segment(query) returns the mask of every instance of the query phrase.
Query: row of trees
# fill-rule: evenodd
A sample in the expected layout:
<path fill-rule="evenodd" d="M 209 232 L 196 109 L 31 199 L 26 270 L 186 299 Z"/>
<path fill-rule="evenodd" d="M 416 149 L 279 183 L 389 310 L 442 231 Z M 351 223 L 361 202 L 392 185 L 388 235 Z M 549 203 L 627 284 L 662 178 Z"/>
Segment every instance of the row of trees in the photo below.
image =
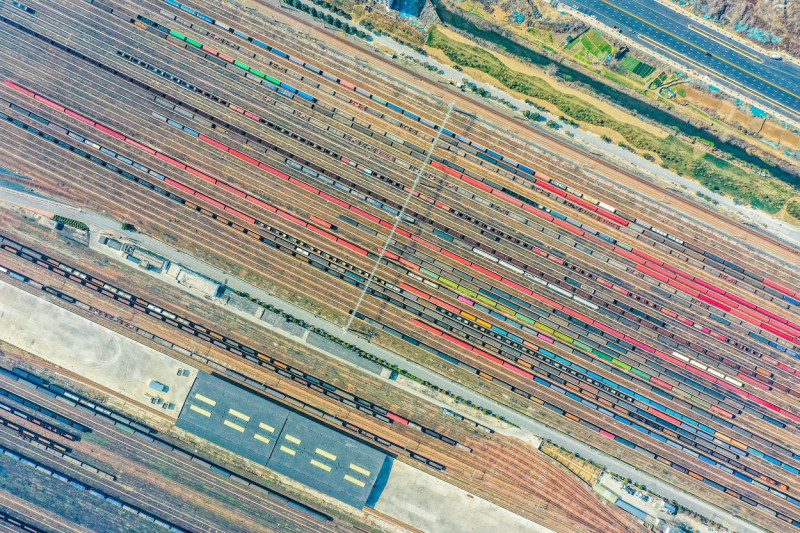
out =
<path fill-rule="evenodd" d="M 273 313 L 278 314 L 287 322 L 296 324 L 301 327 L 319 335 L 354 352 L 359 356 L 378 364 L 437 392 L 442 393 L 452 398 L 458 403 L 462 403 L 480 410 L 483 414 L 490 415 L 509 424 L 514 425 L 502 416 L 495 415 L 491 411 L 474 404 L 469 400 L 420 378 L 396 365 L 369 353 L 331 334 L 322 328 L 318 328 L 270 304 L 265 303 L 243 291 L 232 290 L 236 295 L 246 298 Z"/>
<path fill-rule="evenodd" d="M 330 14 L 318 10 L 314 7 L 303 3 L 299 0 L 282 0 L 286 3 L 311 15 L 312 16 L 340 29 L 346 33 L 351 35 L 355 35 L 361 38 L 369 41 L 373 40 L 372 36 L 367 34 L 354 25 L 352 26 L 338 18 L 334 17 Z M 328 2 L 317 2 L 322 5 Z"/>
<path fill-rule="evenodd" d="M 334 13 L 341 16 L 347 20 L 351 20 L 352 16 L 348 13 L 337 6 L 330 3 L 324 0 L 312 0 L 315 5 L 318 5 L 329 10 Z"/>

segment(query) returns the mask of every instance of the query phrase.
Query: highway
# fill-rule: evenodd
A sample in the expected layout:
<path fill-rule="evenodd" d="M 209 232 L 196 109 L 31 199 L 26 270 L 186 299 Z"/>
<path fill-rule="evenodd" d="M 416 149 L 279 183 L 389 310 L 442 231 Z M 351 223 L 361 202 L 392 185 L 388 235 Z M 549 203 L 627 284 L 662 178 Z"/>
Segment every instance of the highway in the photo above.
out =
<path fill-rule="evenodd" d="M 769 109 L 782 112 L 795 119 L 800 118 L 800 67 L 790 62 L 775 60 L 751 48 L 747 47 L 712 29 L 694 22 L 689 16 L 682 15 L 656 2 L 644 2 L 637 0 L 570 0 L 567 4 L 611 27 L 619 27 L 623 35 L 637 39 L 639 43 L 692 69 L 706 74 L 719 84 L 744 93 Z"/>
<path fill-rule="evenodd" d="M 119 231 L 117 221 L 88 210 L 76 214 L 73 208 L 59 205 L 0 188 L 0 200 L 79 219 L 88 224 L 95 236 L 104 230 L 116 231 L 140 242 L 142 246 L 167 257 L 210 278 L 219 280 L 224 279 L 230 288 L 248 293 L 264 302 L 269 303 L 314 326 L 331 332 L 340 338 L 429 382 L 454 393 L 513 422 L 526 432 L 541 437 L 605 466 L 611 471 L 645 485 L 655 492 L 703 515 L 734 527 L 740 533 L 763 533 L 763 530 L 697 497 L 667 483 L 587 444 L 583 441 L 563 433 L 560 429 L 548 426 L 523 415 L 509 407 L 382 347 L 378 346 L 351 332 L 342 332 L 341 327 L 236 277 L 148 235 Z M 357 360 L 355 364 L 362 363 L 365 368 L 370 363 L 366 360 Z M 304 343 L 302 339 L 296 338 L 297 342 Z M 397 382 L 387 382 L 393 385 Z"/>

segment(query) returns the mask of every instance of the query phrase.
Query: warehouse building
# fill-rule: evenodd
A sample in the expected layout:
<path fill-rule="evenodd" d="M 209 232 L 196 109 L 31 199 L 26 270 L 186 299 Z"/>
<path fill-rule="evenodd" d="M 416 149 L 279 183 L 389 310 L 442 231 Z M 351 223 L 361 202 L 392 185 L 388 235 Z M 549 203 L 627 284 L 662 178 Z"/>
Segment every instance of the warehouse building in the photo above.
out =
<path fill-rule="evenodd" d="M 390 456 L 326 425 L 290 410 L 265 397 L 206 373 L 200 373 L 191 390 L 177 422 L 177 426 L 240 455 L 296 480 L 359 509 L 368 501 L 377 479 L 387 477 L 393 460 Z"/>

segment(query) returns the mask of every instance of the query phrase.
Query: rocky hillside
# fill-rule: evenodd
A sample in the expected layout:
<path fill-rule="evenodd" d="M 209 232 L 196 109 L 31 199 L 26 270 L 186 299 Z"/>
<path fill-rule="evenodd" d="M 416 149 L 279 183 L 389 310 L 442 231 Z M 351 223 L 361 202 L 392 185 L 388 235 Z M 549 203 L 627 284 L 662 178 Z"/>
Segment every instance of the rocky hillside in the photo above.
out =
<path fill-rule="evenodd" d="M 791 53 L 800 57 L 800 41 L 797 36 L 800 35 L 800 3 L 796 0 L 690 0 L 684 7 L 689 7 L 696 13 L 710 18 L 763 45 L 767 48 Z"/>

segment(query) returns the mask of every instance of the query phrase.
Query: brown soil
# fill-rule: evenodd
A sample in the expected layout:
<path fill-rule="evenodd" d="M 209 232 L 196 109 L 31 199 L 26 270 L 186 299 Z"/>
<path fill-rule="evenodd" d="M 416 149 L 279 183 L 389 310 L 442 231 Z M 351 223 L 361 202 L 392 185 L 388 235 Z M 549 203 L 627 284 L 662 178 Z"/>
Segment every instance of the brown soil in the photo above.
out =
<path fill-rule="evenodd" d="M 686 100 L 705 111 L 711 111 L 715 113 L 722 122 L 733 124 L 740 124 L 750 131 L 755 132 L 760 129 L 764 121 L 762 118 L 757 118 L 748 113 L 741 111 L 737 105 L 732 102 L 718 98 L 691 87 L 685 85 L 686 96 Z"/>
<path fill-rule="evenodd" d="M 780 144 L 780 148 L 784 150 L 800 150 L 800 135 L 794 132 L 789 131 L 784 127 L 771 120 L 766 120 L 760 132 L 763 137 L 773 142 L 776 142 Z"/>
<path fill-rule="evenodd" d="M 685 101 L 708 113 L 725 124 L 741 125 L 749 132 L 758 134 L 767 141 L 780 144 L 778 149 L 765 144 L 751 137 L 746 137 L 747 142 L 757 144 L 759 148 L 782 159 L 787 159 L 785 150 L 800 150 L 800 136 L 786 128 L 774 120 L 756 117 L 749 113 L 740 109 L 735 103 L 717 98 L 687 85 Z M 737 135 L 742 134 L 731 127 L 731 132 Z"/>

